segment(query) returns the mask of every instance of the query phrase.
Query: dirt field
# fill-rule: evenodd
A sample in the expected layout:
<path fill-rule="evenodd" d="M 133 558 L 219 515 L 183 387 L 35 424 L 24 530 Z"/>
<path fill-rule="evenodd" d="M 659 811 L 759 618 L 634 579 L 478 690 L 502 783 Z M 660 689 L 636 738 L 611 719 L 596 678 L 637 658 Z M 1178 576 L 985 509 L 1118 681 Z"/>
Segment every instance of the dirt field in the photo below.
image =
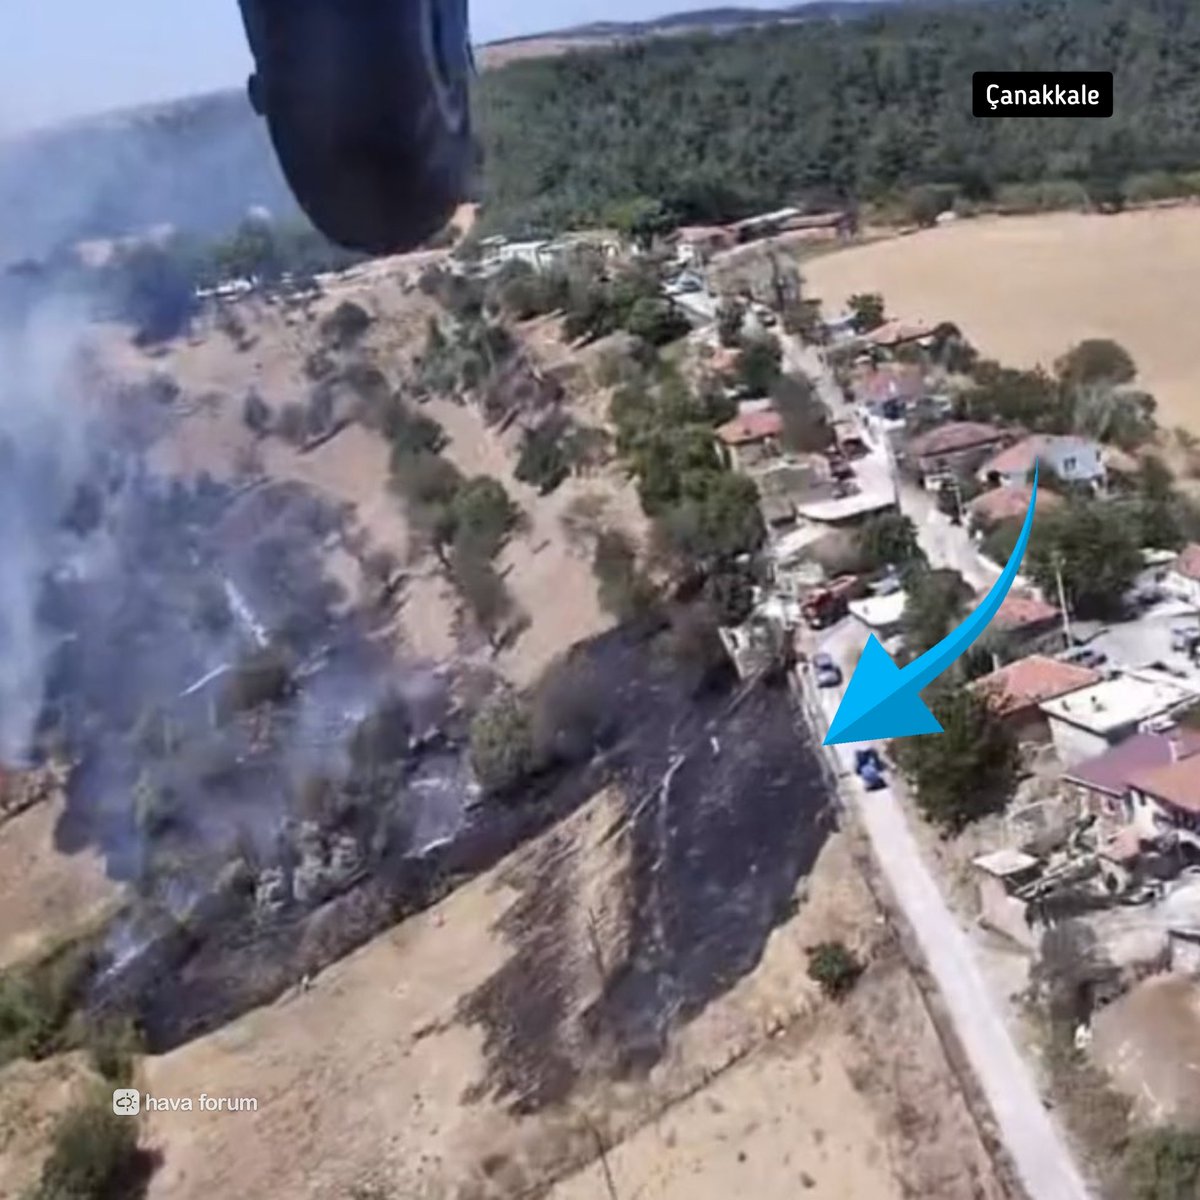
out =
<path fill-rule="evenodd" d="M 548 854 L 574 871 L 566 918 L 579 926 L 573 965 L 554 992 L 567 1011 L 558 1048 L 579 1057 L 601 981 L 590 946 L 604 959 L 618 951 L 629 927 L 628 844 L 604 839 L 617 807 L 604 793 L 566 822 L 435 908 L 387 933 L 320 976 L 312 989 L 241 1018 L 219 1032 L 145 1064 L 143 1087 L 153 1094 L 255 1096 L 257 1113 L 153 1113 L 148 1134 L 166 1158 L 151 1187 L 151 1200 L 184 1200 L 218 1194 L 344 1197 L 355 1187 L 375 1186 L 381 1196 L 475 1200 L 548 1194 L 558 1200 L 606 1200 L 605 1163 L 622 1198 L 726 1197 L 749 1188 L 762 1200 L 789 1200 L 807 1193 L 830 1200 L 901 1200 L 912 1195 L 957 1200 L 1002 1196 L 909 974 L 881 930 L 841 835 L 830 841 L 799 899 L 797 914 L 776 930 L 757 969 L 675 1034 L 666 1056 L 645 1077 L 619 1081 L 605 1061 L 587 1062 L 565 1099 L 521 1112 L 503 1088 L 515 1063 L 537 1073 L 547 1065 L 522 1059 L 520 1006 L 500 1041 L 464 1016 L 481 994 L 492 996 L 514 951 L 505 921 L 524 892 L 540 885 Z M 806 976 L 804 946 L 828 936 L 842 937 L 876 959 L 853 998 L 842 1007 L 821 1000 Z"/>
<path fill-rule="evenodd" d="M 1161 425 L 1180 424 L 1200 433 L 1200 370 L 1191 345 L 1189 306 L 1200 264 L 1200 207 L 1177 207 L 1107 216 L 1064 213 L 1032 217 L 980 218 L 814 258 L 804 269 L 810 292 L 824 299 L 827 311 L 838 311 L 850 293 L 882 291 L 890 313 L 900 317 L 953 320 L 988 355 L 1015 365 L 1049 364 L 1072 343 L 1088 337 L 1113 337 L 1128 348 L 1141 368 L 1140 382 L 1159 399 Z"/>
<path fill-rule="evenodd" d="M 105 876 L 103 859 L 91 848 L 69 857 L 54 848 L 54 830 L 62 811 L 62 802 L 41 803 L 0 826 L 0 970 L 31 957 L 97 922 L 120 901 L 121 888 Z"/>
<path fill-rule="evenodd" d="M 124 330 L 109 329 L 101 339 L 103 365 L 118 377 L 139 378 L 154 370 L 168 373 L 184 391 L 177 406 L 186 414 L 173 433 L 154 448 L 155 464 L 168 473 L 193 476 L 203 471 L 222 479 L 260 472 L 274 480 L 295 480 L 352 509 L 364 554 L 384 548 L 405 562 L 413 549 L 402 504 L 389 487 L 388 447 L 381 437 L 356 424 L 307 455 L 275 436 L 258 442 L 242 421 L 242 401 L 252 387 L 273 410 L 308 397 L 313 385 L 304 372 L 305 357 L 321 343 L 315 322 L 344 298 L 367 307 L 377 319 L 362 341 L 366 353 L 397 384 L 423 343 L 428 318 L 439 309 L 418 291 L 405 289 L 430 254 L 376 262 L 331 283 L 310 318 L 250 299 L 235 306 L 252 344 L 239 352 L 226 334 L 201 322 L 192 337 L 151 358 L 130 346 Z M 520 610 L 529 617 L 529 627 L 496 659 L 496 666 L 519 686 L 530 682 L 565 648 L 610 626 L 611 620 L 599 607 L 587 549 L 570 545 L 560 522 L 565 511 L 584 494 L 600 498 L 607 522 L 639 535 L 643 519 L 632 489 L 616 467 L 567 482 L 547 498 L 515 480 L 516 434 L 502 438 L 487 427 L 475 407 L 434 399 L 425 410 L 443 424 L 451 440 L 444 454 L 466 475 L 486 473 L 500 479 L 525 514 L 525 527 L 508 545 L 497 563 Z M 428 558 L 413 563 L 414 574 L 406 586 L 401 622 L 405 646 L 416 655 L 441 660 L 455 653 L 458 600 Z M 572 365 L 570 353 L 542 323 L 529 328 L 529 353 L 548 366 Z M 353 562 L 337 561 L 330 568 L 352 598 L 361 593 Z M 584 382 L 580 400 L 589 421 L 598 419 Z"/>

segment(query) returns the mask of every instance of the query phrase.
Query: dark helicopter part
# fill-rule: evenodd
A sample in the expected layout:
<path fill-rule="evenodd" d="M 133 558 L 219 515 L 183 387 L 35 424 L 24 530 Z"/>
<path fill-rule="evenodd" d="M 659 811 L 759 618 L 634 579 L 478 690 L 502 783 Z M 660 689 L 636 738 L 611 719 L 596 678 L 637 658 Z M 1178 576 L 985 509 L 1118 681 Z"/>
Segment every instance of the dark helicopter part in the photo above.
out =
<path fill-rule="evenodd" d="M 290 187 L 310 219 L 331 241 L 376 255 L 413 249 L 441 229 L 467 195 L 475 157 L 469 106 L 473 62 L 469 42 L 466 0 L 239 0 L 256 68 L 249 87 L 252 105 L 267 121 L 273 144 Z"/>

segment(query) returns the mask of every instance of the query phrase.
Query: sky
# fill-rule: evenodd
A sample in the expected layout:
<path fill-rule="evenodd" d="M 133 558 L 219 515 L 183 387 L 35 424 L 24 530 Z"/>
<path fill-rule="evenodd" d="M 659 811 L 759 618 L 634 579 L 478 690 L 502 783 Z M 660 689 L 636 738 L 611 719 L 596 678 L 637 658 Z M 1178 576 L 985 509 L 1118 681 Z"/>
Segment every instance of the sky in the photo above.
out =
<path fill-rule="evenodd" d="M 237 0 L 0 0 L 0 137 L 75 116 L 244 84 L 251 69 L 244 42 Z M 720 0 L 515 0 L 472 0 L 472 33 L 476 43 L 601 20 L 635 20 L 716 5 Z M 781 0 L 731 0 L 743 7 L 772 8 Z"/>

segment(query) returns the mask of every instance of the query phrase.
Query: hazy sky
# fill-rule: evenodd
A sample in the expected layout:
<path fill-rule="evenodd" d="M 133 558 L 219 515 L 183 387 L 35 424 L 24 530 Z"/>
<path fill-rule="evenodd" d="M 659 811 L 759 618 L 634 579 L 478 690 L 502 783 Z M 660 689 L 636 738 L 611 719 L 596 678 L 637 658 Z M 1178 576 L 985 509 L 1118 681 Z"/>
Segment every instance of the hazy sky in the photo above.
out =
<path fill-rule="evenodd" d="M 163 99 L 243 83 L 249 71 L 249 57 L 244 45 L 237 0 L 0 0 L 0 136 L 26 127 L 142 101 Z M 599 20 L 630 20 L 714 5 L 714 0 L 516 0 L 472 0 L 473 40 L 479 42 Z M 734 0 L 745 7 L 775 8 L 781 0 Z"/>

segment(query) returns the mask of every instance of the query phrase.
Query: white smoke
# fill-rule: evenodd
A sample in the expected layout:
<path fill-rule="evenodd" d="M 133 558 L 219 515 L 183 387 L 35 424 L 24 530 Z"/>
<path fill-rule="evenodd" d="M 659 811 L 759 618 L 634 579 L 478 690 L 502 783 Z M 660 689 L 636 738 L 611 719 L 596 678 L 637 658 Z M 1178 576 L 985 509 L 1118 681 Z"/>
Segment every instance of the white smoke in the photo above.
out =
<path fill-rule="evenodd" d="M 0 329 L 0 761 L 17 762 L 25 759 L 42 698 L 48 643 L 36 617 L 43 578 L 70 551 L 69 539 L 61 520 L 88 471 L 88 415 L 79 403 L 78 390 L 71 385 L 71 371 L 83 326 L 82 315 L 66 300 L 43 305 L 16 326 Z"/>

